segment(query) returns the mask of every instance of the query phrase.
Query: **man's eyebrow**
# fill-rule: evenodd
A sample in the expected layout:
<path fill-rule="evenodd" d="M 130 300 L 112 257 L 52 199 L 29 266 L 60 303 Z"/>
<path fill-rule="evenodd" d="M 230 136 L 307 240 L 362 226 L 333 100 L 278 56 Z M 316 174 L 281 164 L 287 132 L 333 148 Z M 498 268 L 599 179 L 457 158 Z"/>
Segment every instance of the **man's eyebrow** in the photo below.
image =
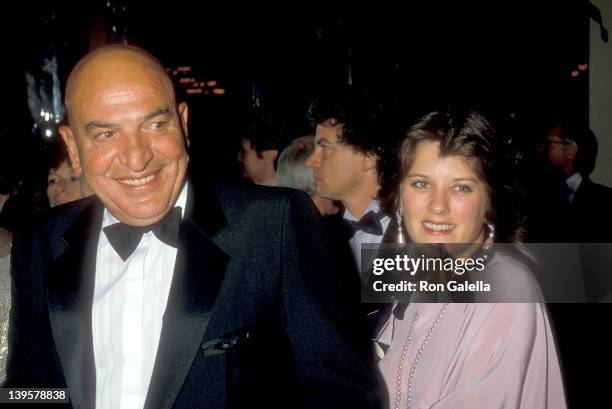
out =
<path fill-rule="evenodd" d="M 320 139 L 316 142 L 318 145 L 322 145 L 324 144 L 328 145 L 332 145 L 334 144 L 330 141 L 326 139 L 322 139 L 324 138 Z"/>
<path fill-rule="evenodd" d="M 426 175 L 415 173 L 411 173 L 407 175 L 406 178 L 420 177 L 421 178 L 429 179 L 430 178 Z"/>
<path fill-rule="evenodd" d="M 85 129 L 87 131 L 98 128 L 103 128 L 114 129 L 118 128 L 118 125 L 110 123 L 96 122 L 90 122 L 86 124 Z M 170 108 L 160 108 L 150 113 L 145 115 L 142 120 L 144 122 L 148 121 L 158 116 L 162 115 L 166 115 L 170 114 Z"/>
<path fill-rule="evenodd" d="M 108 128 L 113 129 L 118 128 L 116 124 L 105 123 L 97 122 L 90 122 L 85 125 L 85 131 L 89 131 L 96 128 Z"/>
<path fill-rule="evenodd" d="M 154 111 L 148 114 L 143 118 L 143 122 L 145 122 L 158 116 L 162 115 L 166 115 L 170 114 L 170 109 L 168 108 L 161 108 L 159 109 Z"/>

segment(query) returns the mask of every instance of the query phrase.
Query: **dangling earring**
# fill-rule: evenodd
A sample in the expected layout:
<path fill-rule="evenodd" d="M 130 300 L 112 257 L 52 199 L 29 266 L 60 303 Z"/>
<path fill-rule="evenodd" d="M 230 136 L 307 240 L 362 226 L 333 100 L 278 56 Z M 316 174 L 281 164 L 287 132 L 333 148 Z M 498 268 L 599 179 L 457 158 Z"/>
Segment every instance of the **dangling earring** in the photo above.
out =
<path fill-rule="evenodd" d="M 401 205 L 400 205 L 396 211 L 396 217 L 398 225 L 397 228 L 397 233 L 396 242 L 399 244 L 405 244 L 405 238 L 403 233 L 402 222 L 402 217 L 403 209 Z"/>
<path fill-rule="evenodd" d="M 495 228 L 493 224 L 491 223 L 487 223 L 487 227 L 489 230 L 489 234 L 485 242 L 484 246 L 484 250 L 487 251 L 491 248 L 494 242 L 495 234 Z"/>

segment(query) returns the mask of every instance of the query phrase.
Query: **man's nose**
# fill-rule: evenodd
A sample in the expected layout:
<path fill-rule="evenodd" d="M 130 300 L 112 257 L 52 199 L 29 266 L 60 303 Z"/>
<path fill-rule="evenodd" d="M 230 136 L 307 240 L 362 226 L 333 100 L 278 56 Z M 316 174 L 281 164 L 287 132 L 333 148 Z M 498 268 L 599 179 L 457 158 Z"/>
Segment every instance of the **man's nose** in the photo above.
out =
<path fill-rule="evenodd" d="M 137 172 L 144 171 L 153 157 L 153 152 L 150 140 L 148 136 L 144 135 L 140 131 L 136 131 L 130 134 L 126 134 L 122 155 L 122 163 L 131 170 Z"/>
<path fill-rule="evenodd" d="M 316 148 L 306 160 L 305 163 L 304 161 L 306 167 L 311 168 L 318 168 L 320 165 L 320 160 L 319 155 Z"/>

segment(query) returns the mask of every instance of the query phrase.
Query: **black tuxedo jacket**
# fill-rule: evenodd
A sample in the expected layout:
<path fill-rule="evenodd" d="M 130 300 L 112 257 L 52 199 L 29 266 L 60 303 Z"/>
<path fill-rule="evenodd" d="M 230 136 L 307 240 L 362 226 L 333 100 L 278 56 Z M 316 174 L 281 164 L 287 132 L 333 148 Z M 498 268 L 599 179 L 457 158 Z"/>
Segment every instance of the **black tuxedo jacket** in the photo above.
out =
<path fill-rule="evenodd" d="M 583 179 L 575 194 L 570 206 L 571 215 L 575 241 L 581 243 L 608 243 L 612 242 L 612 217 L 609 212 L 612 208 L 612 189 L 606 186 L 595 183 L 587 176 L 583 176 Z"/>
<path fill-rule="evenodd" d="M 335 318 L 345 316 L 329 263 L 316 210 L 307 196 L 294 190 L 251 187 L 210 186 L 195 188 L 190 185 L 186 212 L 180 226 L 179 247 L 156 360 L 144 408 L 240 408 L 244 407 L 373 408 L 379 406 L 379 390 L 366 359 L 354 351 L 362 350 L 347 341 L 349 331 Z M 7 387 L 69 387 L 72 408 L 91 409 L 95 403 L 95 373 L 91 321 L 97 244 L 101 227 L 103 207 L 98 199 L 88 198 L 54 209 L 44 221 L 18 235 L 14 243 L 12 259 L 13 301 Z"/>

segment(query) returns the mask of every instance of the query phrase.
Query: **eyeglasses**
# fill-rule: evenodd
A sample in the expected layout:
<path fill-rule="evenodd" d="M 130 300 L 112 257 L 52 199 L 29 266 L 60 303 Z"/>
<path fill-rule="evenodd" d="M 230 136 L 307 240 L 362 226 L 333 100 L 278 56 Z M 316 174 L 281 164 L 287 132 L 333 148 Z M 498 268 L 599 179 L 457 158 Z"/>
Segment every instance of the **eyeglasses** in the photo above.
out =
<path fill-rule="evenodd" d="M 562 140 L 545 140 L 540 143 L 541 146 L 547 148 L 551 145 L 554 144 L 558 144 L 567 145 L 567 143 Z"/>

